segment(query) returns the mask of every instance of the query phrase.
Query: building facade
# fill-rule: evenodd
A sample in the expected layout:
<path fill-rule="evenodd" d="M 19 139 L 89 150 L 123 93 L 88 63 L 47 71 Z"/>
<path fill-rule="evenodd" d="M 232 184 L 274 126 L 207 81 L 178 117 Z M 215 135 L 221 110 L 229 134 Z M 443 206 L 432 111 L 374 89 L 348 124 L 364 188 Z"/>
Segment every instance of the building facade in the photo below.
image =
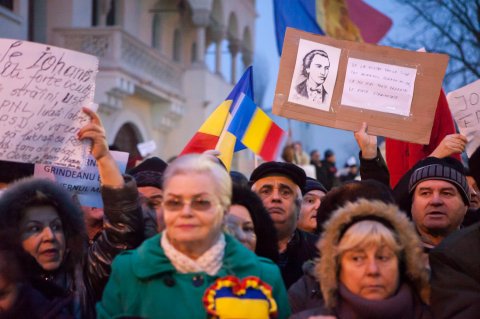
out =
<path fill-rule="evenodd" d="M 137 144 L 154 140 L 157 147 L 151 154 L 166 160 L 179 153 L 208 116 L 228 94 L 244 69 L 252 63 L 256 13 L 254 0 L 0 0 L 0 37 L 20 39 L 49 44 L 94 55 L 99 58 L 99 62 L 94 101 L 99 104 L 99 113 L 106 129 L 109 143 L 135 157 L 139 155 Z M 237 156 L 232 168 L 242 170 L 242 156 Z M 207 55 L 214 55 L 209 57 L 210 63 L 206 63 Z"/>

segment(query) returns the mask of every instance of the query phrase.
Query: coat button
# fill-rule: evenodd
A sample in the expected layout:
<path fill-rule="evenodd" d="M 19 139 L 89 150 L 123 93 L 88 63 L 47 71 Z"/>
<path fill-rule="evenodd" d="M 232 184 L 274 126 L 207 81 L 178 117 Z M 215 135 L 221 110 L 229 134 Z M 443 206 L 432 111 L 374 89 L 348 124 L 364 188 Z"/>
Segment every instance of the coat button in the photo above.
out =
<path fill-rule="evenodd" d="M 175 281 L 174 278 L 169 275 L 165 277 L 164 276 L 163 282 L 164 280 L 165 285 L 169 287 L 173 287 L 175 285 Z"/>
<path fill-rule="evenodd" d="M 203 285 L 204 281 L 204 280 L 203 276 L 197 275 L 199 276 L 194 276 L 192 279 L 193 284 L 195 287 L 199 287 Z"/>

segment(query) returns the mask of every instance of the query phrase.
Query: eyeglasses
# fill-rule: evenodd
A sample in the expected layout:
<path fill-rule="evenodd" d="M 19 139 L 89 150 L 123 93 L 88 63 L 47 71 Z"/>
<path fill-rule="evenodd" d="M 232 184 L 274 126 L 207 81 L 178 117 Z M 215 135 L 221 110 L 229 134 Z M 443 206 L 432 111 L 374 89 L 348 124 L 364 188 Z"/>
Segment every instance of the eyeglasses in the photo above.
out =
<path fill-rule="evenodd" d="M 178 211 L 182 210 L 187 203 L 189 204 L 191 209 L 193 210 L 200 211 L 206 211 L 210 209 L 214 204 L 211 200 L 203 198 L 194 198 L 190 201 L 185 201 L 182 199 L 175 198 L 171 198 L 164 201 L 162 205 L 164 209 L 171 211 Z"/>

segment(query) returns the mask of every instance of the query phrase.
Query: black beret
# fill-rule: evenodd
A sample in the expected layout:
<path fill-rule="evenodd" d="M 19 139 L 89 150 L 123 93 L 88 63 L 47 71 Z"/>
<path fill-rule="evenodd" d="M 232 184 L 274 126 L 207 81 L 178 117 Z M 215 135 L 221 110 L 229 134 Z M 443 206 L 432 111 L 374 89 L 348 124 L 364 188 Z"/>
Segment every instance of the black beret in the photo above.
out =
<path fill-rule="evenodd" d="M 269 176 L 286 176 L 302 189 L 305 187 L 306 181 L 306 174 L 304 170 L 295 164 L 283 162 L 270 161 L 263 163 L 256 168 L 255 168 L 250 177 L 250 183 L 252 184 L 262 178 Z"/>
<path fill-rule="evenodd" d="M 137 166 L 131 169 L 128 173 L 133 176 L 137 183 L 138 187 L 152 186 L 162 189 L 162 180 L 163 174 L 169 164 L 157 157 L 153 157 L 144 161 Z"/>
<path fill-rule="evenodd" d="M 328 192 L 326 188 L 324 187 L 322 183 L 315 179 L 310 177 L 307 177 L 306 182 L 306 184 L 304 188 L 302 188 L 302 195 L 304 195 L 309 192 L 313 190 L 318 190 L 324 192 L 325 194 Z"/>

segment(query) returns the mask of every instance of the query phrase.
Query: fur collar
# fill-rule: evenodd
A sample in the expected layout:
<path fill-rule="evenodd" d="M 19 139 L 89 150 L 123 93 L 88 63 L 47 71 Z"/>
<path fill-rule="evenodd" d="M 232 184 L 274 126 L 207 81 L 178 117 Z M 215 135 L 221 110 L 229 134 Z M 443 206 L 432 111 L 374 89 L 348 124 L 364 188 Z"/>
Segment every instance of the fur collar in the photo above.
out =
<path fill-rule="evenodd" d="M 428 303 L 429 292 L 428 277 L 427 271 L 423 262 L 422 253 L 422 246 L 413 226 L 404 213 L 400 211 L 396 205 L 389 204 L 379 201 L 372 201 L 361 199 L 355 202 L 349 203 L 335 211 L 330 219 L 324 226 L 324 231 L 320 240 L 317 244 L 321 257 L 316 264 L 315 269 L 315 275 L 321 286 L 321 290 L 327 307 L 331 309 L 337 305 L 339 282 L 338 278 L 339 262 L 337 247 L 342 231 L 346 225 L 350 224 L 355 219 L 371 215 L 383 219 L 392 226 L 397 234 L 401 244 L 404 248 L 403 260 L 404 268 L 403 273 L 401 277 L 413 286 L 423 302 Z"/>

